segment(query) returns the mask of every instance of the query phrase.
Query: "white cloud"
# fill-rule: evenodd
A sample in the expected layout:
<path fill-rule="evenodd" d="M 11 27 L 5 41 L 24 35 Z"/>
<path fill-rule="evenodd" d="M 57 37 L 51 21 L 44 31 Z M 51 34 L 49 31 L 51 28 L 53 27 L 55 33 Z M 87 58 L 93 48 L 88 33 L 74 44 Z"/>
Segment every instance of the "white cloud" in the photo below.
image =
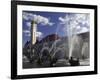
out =
<path fill-rule="evenodd" d="M 38 31 L 36 33 L 36 37 L 40 39 L 43 37 L 43 33 Z M 31 36 L 31 34 L 29 30 L 23 30 L 23 32 L 25 35 L 26 36 Z"/>
<path fill-rule="evenodd" d="M 84 14 L 86 13 L 83 14 L 73 13 L 71 14 L 66 14 L 66 16 L 64 17 L 59 17 L 60 24 L 63 24 L 64 28 L 63 26 L 63 30 L 66 32 L 67 31 L 68 32 L 72 31 L 73 34 L 80 33 L 88 32 L 89 30 L 90 25 L 89 22 L 90 24 L 89 20 L 90 20 L 89 14 Z"/>
<path fill-rule="evenodd" d="M 25 35 L 26 36 L 31 36 L 30 33 L 30 31 L 28 30 L 23 30 L 23 32 Z"/>
<path fill-rule="evenodd" d="M 23 19 L 28 20 L 29 20 L 28 14 L 24 12 L 22 14 Z"/>
<path fill-rule="evenodd" d="M 65 19 L 61 17 L 57 18 L 61 21 L 61 24 L 65 24 Z"/>
<path fill-rule="evenodd" d="M 28 20 L 33 20 L 37 22 L 39 24 L 52 26 L 54 23 L 49 21 L 51 20 L 50 19 L 46 17 L 43 16 L 30 13 L 23 12 L 23 19 Z"/>
<path fill-rule="evenodd" d="M 56 23 L 49 23 L 50 26 L 52 26 Z"/>
<path fill-rule="evenodd" d="M 31 27 L 31 22 L 26 22 L 26 25 L 29 27 Z"/>
<path fill-rule="evenodd" d="M 28 30 L 23 30 L 24 33 L 30 33 L 30 31 Z"/>
<path fill-rule="evenodd" d="M 79 31 L 81 28 L 81 26 L 78 25 L 77 28 Z"/>
<path fill-rule="evenodd" d="M 78 33 L 84 33 L 89 31 L 86 27 L 82 27 Z"/>
<path fill-rule="evenodd" d="M 41 38 L 43 37 L 43 33 L 41 32 L 36 32 L 36 37 Z"/>

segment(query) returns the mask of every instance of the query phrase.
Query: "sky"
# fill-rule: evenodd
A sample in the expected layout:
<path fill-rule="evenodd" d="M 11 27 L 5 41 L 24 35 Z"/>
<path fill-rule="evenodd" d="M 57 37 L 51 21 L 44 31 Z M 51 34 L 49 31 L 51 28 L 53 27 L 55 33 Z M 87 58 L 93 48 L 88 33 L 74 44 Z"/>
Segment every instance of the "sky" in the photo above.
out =
<path fill-rule="evenodd" d="M 33 20 L 37 22 L 37 39 L 40 40 L 47 36 L 48 35 L 53 34 L 57 34 L 61 37 L 66 36 L 68 36 L 72 34 L 77 34 L 87 32 L 89 32 L 90 25 L 89 22 L 90 24 L 89 20 L 90 20 L 89 14 L 83 13 L 84 14 L 80 13 L 69 13 L 53 12 L 45 12 L 41 11 L 43 12 L 35 11 L 23 11 L 22 16 L 23 16 L 22 21 L 23 19 L 23 26 L 22 24 L 23 32 L 23 44 L 25 44 L 27 40 L 28 41 L 30 40 L 30 36 L 31 22 Z"/>

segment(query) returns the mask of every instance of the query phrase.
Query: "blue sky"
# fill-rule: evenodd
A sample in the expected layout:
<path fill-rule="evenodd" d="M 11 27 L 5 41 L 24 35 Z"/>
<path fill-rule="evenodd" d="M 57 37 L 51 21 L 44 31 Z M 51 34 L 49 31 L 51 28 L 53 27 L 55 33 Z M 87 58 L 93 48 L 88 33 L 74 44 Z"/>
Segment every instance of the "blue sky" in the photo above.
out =
<path fill-rule="evenodd" d="M 22 17 L 23 21 L 23 44 L 27 43 L 25 42 L 29 40 L 30 40 L 30 30 L 31 24 L 30 24 L 33 19 L 36 20 L 38 19 L 37 32 L 37 36 L 39 40 L 40 38 L 40 40 L 46 36 L 48 35 L 57 33 L 58 35 L 62 37 L 62 36 L 66 36 L 68 32 L 67 31 L 69 30 L 68 26 L 71 27 L 69 26 L 73 26 L 73 28 L 75 27 L 77 31 L 77 33 L 80 33 L 89 31 L 89 18 L 86 18 L 90 16 L 87 14 L 86 15 L 82 14 L 78 14 L 78 15 L 75 13 L 69 13 L 53 12 L 47 12 L 31 11 L 23 11 L 23 19 Z M 70 25 L 68 24 L 71 23 Z"/>

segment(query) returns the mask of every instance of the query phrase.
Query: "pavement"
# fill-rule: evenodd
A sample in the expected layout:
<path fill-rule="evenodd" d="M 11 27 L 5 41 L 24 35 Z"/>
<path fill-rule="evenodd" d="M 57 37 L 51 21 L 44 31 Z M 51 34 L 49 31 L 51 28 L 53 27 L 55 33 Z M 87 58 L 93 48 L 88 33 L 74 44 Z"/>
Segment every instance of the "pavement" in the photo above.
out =
<path fill-rule="evenodd" d="M 50 67 L 50 61 L 46 61 L 40 65 L 35 61 L 31 63 L 30 64 L 27 60 L 26 62 L 23 62 L 23 67 L 24 69 L 33 68 L 41 68 Z M 71 65 L 69 64 L 68 60 L 66 60 L 62 59 L 64 60 L 59 60 L 54 64 L 52 65 L 55 67 L 65 67 L 66 65 L 66 67 Z M 89 59 L 84 59 L 86 60 L 80 60 L 80 66 L 89 66 L 90 63 L 88 62 L 90 62 Z"/>

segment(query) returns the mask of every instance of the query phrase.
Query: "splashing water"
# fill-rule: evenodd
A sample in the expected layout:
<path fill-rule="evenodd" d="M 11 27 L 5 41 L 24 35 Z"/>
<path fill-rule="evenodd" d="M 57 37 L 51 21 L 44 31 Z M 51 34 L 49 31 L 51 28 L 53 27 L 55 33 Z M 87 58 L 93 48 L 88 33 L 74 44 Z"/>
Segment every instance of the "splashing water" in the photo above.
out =
<path fill-rule="evenodd" d="M 69 14 L 65 16 L 67 17 L 67 18 L 65 26 L 66 29 L 65 33 L 66 33 L 68 37 L 68 41 L 69 51 L 69 59 L 72 55 L 73 49 L 74 49 L 74 45 L 78 43 L 77 30 L 76 26 L 77 24 L 75 18 L 76 15 L 74 13 L 73 15 Z"/>

